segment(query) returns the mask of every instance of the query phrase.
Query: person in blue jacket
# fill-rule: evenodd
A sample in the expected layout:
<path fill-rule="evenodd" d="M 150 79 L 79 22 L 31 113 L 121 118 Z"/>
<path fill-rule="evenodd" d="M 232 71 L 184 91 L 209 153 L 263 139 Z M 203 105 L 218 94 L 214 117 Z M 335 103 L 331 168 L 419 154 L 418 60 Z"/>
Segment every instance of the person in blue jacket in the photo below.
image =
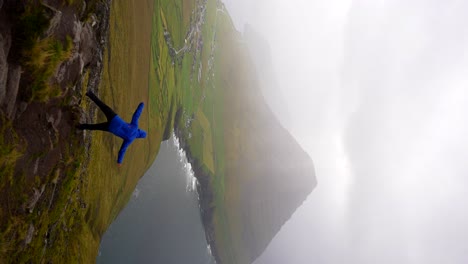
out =
<path fill-rule="evenodd" d="M 133 115 L 132 119 L 130 123 L 125 122 L 122 118 L 118 115 L 107 105 L 100 100 L 95 94 L 90 91 L 89 90 L 86 94 L 101 110 L 105 115 L 107 119 L 107 122 L 96 124 L 79 124 L 77 128 L 83 130 L 97 130 L 106 131 L 112 133 L 117 136 L 124 139 L 119 152 L 117 162 L 119 167 L 121 166 L 126 151 L 129 145 L 137 138 L 146 138 L 146 132 L 138 127 L 138 120 L 141 114 L 144 107 L 144 103 L 142 102 L 139 104 Z"/>

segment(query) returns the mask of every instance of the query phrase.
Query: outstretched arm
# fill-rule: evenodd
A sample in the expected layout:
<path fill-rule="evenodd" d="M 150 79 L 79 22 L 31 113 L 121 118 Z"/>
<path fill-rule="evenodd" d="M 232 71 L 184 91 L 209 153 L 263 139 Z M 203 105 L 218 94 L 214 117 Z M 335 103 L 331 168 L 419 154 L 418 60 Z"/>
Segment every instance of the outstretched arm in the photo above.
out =
<path fill-rule="evenodd" d="M 122 144 L 118 154 L 118 158 L 117 163 L 120 164 L 123 162 L 123 159 L 126 151 L 131 142 L 132 141 L 124 140 Z"/>
<path fill-rule="evenodd" d="M 138 126 L 138 120 L 141 114 L 144 107 L 144 103 L 142 101 L 138 106 L 136 110 L 133 115 L 131 123 L 134 125 Z"/>

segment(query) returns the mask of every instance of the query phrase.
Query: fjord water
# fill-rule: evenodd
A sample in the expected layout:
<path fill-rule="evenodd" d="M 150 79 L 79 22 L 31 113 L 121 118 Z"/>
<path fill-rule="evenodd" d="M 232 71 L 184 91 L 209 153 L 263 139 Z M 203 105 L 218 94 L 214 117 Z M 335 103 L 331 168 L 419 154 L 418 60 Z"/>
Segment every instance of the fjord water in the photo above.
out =
<path fill-rule="evenodd" d="M 128 204 L 111 225 L 102 238 L 99 254 L 96 260 L 97 263 L 148 263 L 181 264 L 185 263 L 198 264 L 204 264 L 215 263 L 206 242 L 203 226 L 201 222 L 198 198 L 194 184 L 193 174 L 182 150 L 179 149 L 178 140 L 174 138 L 162 143 L 156 161 L 140 181 Z"/>

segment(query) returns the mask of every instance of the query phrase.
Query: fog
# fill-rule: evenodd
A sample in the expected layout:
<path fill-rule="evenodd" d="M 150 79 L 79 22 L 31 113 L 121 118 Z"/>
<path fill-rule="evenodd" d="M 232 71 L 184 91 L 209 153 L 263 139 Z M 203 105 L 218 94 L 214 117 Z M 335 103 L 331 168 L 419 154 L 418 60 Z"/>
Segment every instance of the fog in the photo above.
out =
<path fill-rule="evenodd" d="M 386 1 L 344 0 L 322 1 L 293 0 L 289 1 L 269 0 L 223 0 L 240 32 L 247 22 L 269 42 L 274 70 L 291 118 L 287 127 L 314 160 L 319 185 L 275 238 L 256 264 L 308 263 L 468 263 L 468 200 L 466 196 L 468 184 L 468 45 L 468 1 Z"/>

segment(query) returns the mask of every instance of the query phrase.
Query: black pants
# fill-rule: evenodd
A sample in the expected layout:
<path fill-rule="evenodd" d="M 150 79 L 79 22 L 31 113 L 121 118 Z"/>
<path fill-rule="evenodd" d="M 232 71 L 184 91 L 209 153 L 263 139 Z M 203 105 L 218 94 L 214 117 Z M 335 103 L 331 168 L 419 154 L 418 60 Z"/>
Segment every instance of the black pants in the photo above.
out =
<path fill-rule="evenodd" d="M 108 131 L 109 125 L 110 125 L 110 121 L 117 115 L 112 109 L 98 98 L 95 94 L 90 91 L 89 90 L 86 94 L 100 109 L 105 115 L 107 119 L 107 122 L 96 124 L 81 124 L 77 127 L 80 129 L 93 130 L 97 130 Z"/>

